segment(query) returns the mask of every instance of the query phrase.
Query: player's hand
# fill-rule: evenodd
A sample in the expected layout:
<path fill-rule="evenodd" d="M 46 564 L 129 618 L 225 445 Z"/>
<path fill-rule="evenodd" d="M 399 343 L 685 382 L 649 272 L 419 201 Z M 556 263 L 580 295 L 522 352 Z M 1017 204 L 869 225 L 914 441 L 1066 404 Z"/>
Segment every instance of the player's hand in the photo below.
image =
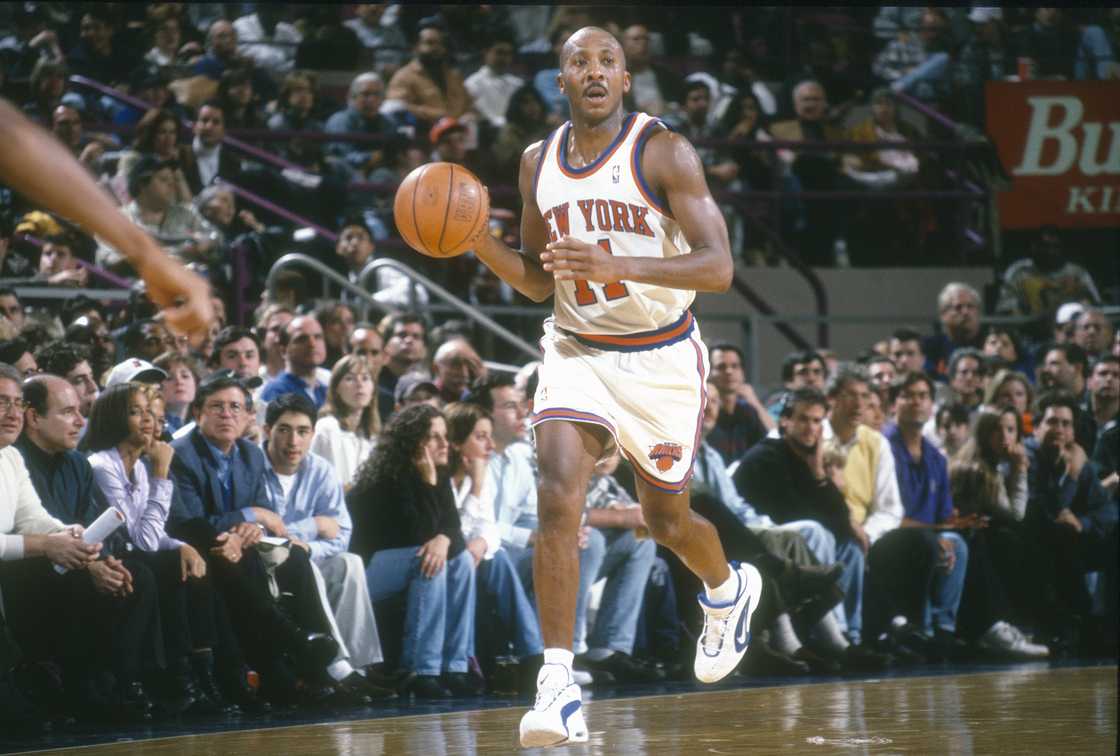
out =
<path fill-rule="evenodd" d="M 184 334 L 196 348 L 203 342 L 214 316 L 208 284 L 199 276 L 165 254 L 155 243 L 145 237 L 147 247 L 140 256 L 129 257 L 145 281 L 149 298 L 162 309 L 164 323 L 175 335 Z"/>
<path fill-rule="evenodd" d="M 585 243 L 567 235 L 558 241 L 549 243 L 539 257 L 544 270 L 553 274 L 556 280 L 585 280 L 600 283 L 614 283 L 622 278 L 618 270 L 619 260 L 598 245 Z"/>

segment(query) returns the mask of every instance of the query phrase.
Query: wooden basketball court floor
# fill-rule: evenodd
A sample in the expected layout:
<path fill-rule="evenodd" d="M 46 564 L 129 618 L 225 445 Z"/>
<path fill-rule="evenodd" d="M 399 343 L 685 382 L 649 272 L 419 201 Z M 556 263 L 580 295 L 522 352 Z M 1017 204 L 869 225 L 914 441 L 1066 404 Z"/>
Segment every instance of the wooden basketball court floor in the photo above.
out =
<path fill-rule="evenodd" d="M 699 754 L 839 753 L 864 754 L 979 754 L 1002 753 L 1047 754 L 1109 754 L 1117 752 L 1117 666 L 1056 667 L 1030 663 L 992 671 L 792 684 L 752 680 L 751 687 L 732 687 L 626 698 L 584 700 L 591 733 L 589 743 L 552 749 L 552 753 L 667 756 Z M 173 756 L 211 754 L 386 754 L 415 754 L 427 756 L 521 753 L 516 741 L 517 725 L 524 706 L 507 703 L 497 708 L 314 723 L 142 739 L 139 733 L 118 742 L 57 750 L 42 742 L 50 752 L 98 756 L 114 754 Z"/>

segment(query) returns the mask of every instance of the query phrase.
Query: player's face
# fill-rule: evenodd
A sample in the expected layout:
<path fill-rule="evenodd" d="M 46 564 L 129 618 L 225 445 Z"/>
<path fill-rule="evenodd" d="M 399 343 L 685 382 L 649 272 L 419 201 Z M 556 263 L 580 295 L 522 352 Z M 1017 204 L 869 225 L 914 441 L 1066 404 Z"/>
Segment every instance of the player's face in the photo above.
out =
<path fill-rule="evenodd" d="M 620 45 L 614 37 L 604 32 L 591 30 L 578 32 L 565 43 L 558 80 L 560 89 L 568 98 L 573 112 L 594 120 L 603 119 L 619 110 L 623 95 L 630 89 L 630 75 L 625 69 L 625 59 Z"/>

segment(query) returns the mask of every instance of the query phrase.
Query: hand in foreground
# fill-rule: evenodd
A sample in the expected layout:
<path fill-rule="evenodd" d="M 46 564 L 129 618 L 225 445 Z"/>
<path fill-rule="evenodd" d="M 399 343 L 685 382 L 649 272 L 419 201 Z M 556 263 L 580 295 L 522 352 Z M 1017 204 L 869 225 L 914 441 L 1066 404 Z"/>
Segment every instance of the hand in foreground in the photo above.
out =
<path fill-rule="evenodd" d="M 214 316 L 208 285 L 201 277 L 183 267 L 152 242 L 142 259 L 136 263 L 137 270 L 145 281 L 150 299 L 162 309 L 164 322 L 173 333 L 187 336 L 192 346 L 197 347 L 203 342 Z"/>
<path fill-rule="evenodd" d="M 230 563 L 236 563 L 240 561 L 242 554 L 242 549 L 243 545 L 240 536 L 232 532 L 226 532 L 218 535 L 215 540 L 217 545 L 210 549 L 210 553 L 225 560 Z"/>
<path fill-rule="evenodd" d="M 445 566 L 450 542 L 449 538 L 442 534 L 438 534 L 418 548 L 417 554 L 421 559 L 420 571 L 425 578 L 431 578 L 439 574 Z"/>
<path fill-rule="evenodd" d="M 179 548 L 180 556 L 181 580 L 185 583 L 190 577 L 201 578 L 206 576 L 206 563 L 197 550 L 188 544 L 185 544 Z"/>
<path fill-rule="evenodd" d="M 68 569 L 82 569 L 97 559 L 101 549 L 101 544 L 87 544 L 81 540 L 80 534 L 68 529 L 42 538 L 42 552 L 53 563 Z"/>

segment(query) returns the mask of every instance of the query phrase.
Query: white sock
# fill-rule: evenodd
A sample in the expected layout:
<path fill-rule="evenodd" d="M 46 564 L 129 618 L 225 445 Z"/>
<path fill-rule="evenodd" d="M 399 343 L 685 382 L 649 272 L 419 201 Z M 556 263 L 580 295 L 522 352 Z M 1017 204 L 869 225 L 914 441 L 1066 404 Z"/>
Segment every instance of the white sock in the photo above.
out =
<path fill-rule="evenodd" d="M 829 648 L 838 651 L 844 651 L 849 647 L 850 643 L 841 632 L 834 616 L 829 611 L 818 623 L 815 627 L 817 638 Z"/>
<path fill-rule="evenodd" d="M 341 659 L 332 663 L 328 666 L 327 671 L 331 678 L 337 682 L 343 680 L 355 671 L 349 661 L 345 659 Z"/>
<path fill-rule="evenodd" d="M 710 602 L 714 604 L 729 604 L 737 598 L 739 590 L 739 577 L 736 571 L 732 570 L 728 578 L 721 585 L 714 587 L 705 586 L 707 596 Z"/>
<path fill-rule="evenodd" d="M 802 645 L 796 635 L 788 613 L 783 613 L 776 618 L 771 629 L 770 639 L 772 648 L 780 653 L 794 654 Z"/>
<path fill-rule="evenodd" d="M 569 677 L 571 673 L 574 656 L 573 652 L 567 649 L 557 648 L 545 648 L 543 652 L 544 664 L 555 664 L 563 666 L 569 673 Z"/>

